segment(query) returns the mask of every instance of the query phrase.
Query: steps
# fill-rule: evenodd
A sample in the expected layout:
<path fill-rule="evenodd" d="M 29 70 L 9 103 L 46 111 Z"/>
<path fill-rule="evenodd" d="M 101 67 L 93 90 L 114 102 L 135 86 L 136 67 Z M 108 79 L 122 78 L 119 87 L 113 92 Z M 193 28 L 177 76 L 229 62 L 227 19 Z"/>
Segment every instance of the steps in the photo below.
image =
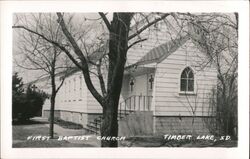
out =
<path fill-rule="evenodd" d="M 84 128 L 91 133 L 95 133 L 94 134 L 100 135 L 100 131 L 102 119 L 102 116 L 100 116 L 96 118 L 92 121 L 91 122 L 90 120 L 86 126 L 88 127 Z M 134 112 L 135 111 L 121 111 L 121 113 L 118 113 L 118 117 L 117 119 L 118 121 L 124 118 L 130 114 Z"/>
<path fill-rule="evenodd" d="M 90 121 L 87 123 L 87 127 L 85 129 L 89 131 L 90 133 L 94 133 L 98 135 L 100 135 L 100 131 L 102 119 L 102 116 L 100 116 L 96 118 L 92 121 Z"/>
<path fill-rule="evenodd" d="M 117 120 L 119 121 L 123 119 L 129 115 L 137 111 L 149 111 L 150 109 L 152 98 L 152 96 L 131 96 L 119 104 L 118 115 Z M 102 116 L 101 115 L 90 122 L 89 120 L 85 129 L 91 133 L 94 133 L 100 135 L 100 132 L 102 120 Z"/>

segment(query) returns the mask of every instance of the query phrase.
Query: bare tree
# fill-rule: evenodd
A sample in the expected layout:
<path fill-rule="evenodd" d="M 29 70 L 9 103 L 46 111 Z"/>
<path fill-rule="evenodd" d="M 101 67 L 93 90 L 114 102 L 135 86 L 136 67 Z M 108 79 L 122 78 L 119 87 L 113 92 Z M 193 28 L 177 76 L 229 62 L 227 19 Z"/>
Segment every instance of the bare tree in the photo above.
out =
<path fill-rule="evenodd" d="M 134 32 L 130 34 L 130 29 L 131 21 L 135 13 L 113 13 L 113 17 L 111 23 L 108 19 L 104 13 L 98 13 L 106 26 L 108 34 L 108 51 L 107 55 L 108 59 L 108 75 L 106 85 L 100 69 L 99 68 L 102 61 L 99 59 L 97 67 L 97 72 L 102 94 L 99 93 L 93 84 L 91 80 L 90 71 L 90 64 L 93 64 L 86 54 L 86 52 L 79 45 L 79 43 L 75 37 L 74 37 L 65 21 L 63 13 L 57 13 L 58 18 L 57 21 L 60 25 L 61 29 L 74 51 L 74 54 L 67 48 L 60 43 L 54 40 L 47 36 L 42 32 L 37 31 L 24 26 L 16 25 L 12 28 L 21 28 L 27 31 L 37 35 L 62 50 L 78 68 L 82 71 L 87 87 L 91 93 L 101 105 L 103 109 L 103 119 L 101 131 L 101 136 L 118 136 L 118 123 L 117 118 L 119 99 L 121 90 L 124 71 L 126 60 L 127 52 L 129 48 L 138 43 L 146 39 L 142 39 L 134 40 L 129 46 L 129 40 L 136 39 L 136 37 L 153 25 L 170 15 L 169 13 L 165 14 L 158 14 L 158 16 L 150 21 L 147 21 L 138 27 Z M 102 147 L 117 147 L 117 141 L 112 141 L 102 140 Z"/>
<path fill-rule="evenodd" d="M 190 18 L 190 23 L 192 23 L 194 31 L 198 32 L 196 37 L 192 38 L 209 57 L 208 62 L 202 64 L 205 66 L 210 62 L 214 63 L 217 70 L 218 76 L 217 74 L 218 79 L 217 94 L 216 102 L 211 103 L 217 103 L 217 111 L 216 113 L 219 125 L 223 129 L 223 133 L 236 137 L 237 135 L 237 87 L 238 65 L 238 13 L 230 14 L 219 14 L 216 13 L 212 14 L 202 14 L 198 16 L 197 15 L 187 14 L 183 16 L 186 18 Z"/>
<path fill-rule="evenodd" d="M 226 14 L 218 13 L 201 13 L 197 14 L 185 13 L 173 13 L 174 20 L 179 27 L 183 27 L 183 25 L 187 25 L 189 29 L 182 29 L 189 34 L 193 41 L 198 46 L 200 50 L 208 55 L 208 58 L 200 63 L 201 70 L 207 66 L 211 64 L 216 68 L 217 72 L 218 83 L 217 87 L 211 94 L 211 100 L 210 102 L 212 111 L 216 108 L 216 112 L 210 112 L 212 116 L 216 115 L 217 121 L 219 125 L 222 129 L 224 134 L 228 134 L 235 137 L 237 133 L 237 91 L 238 49 L 238 13 L 230 13 Z"/>
<path fill-rule="evenodd" d="M 127 56 L 128 49 L 141 42 L 146 40 L 148 40 L 140 36 L 143 32 L 148 31 L 152 25 L 153 26 L 162 21 L 166 23 L 166 25 L 171 25 L 171 23 L 165 19 L 169 17 L 176 19 L 176 26 L 172 26 L 181 28 L 185 25 L 183 22 L 193 23 L 195 25 L 199 27 L 201 22 L 215 29 L 217 24 L 220 20 L 214 20 L 216 17 L 227 18 L 219 15 L 210 16 L 210 21 L 203 15 L 199 16 L 187 13 L 188 14 L 178 13 L 157 13 L 153 14 L 131 13 L 113 13 L 111 22 L 109 16 L 105 13 L 99 13 L 100 17 L 95 20 L 105 25 L 104 31 L 106 36 L 101 41 L 108 45 L 108 51 L 97 58 L 99 60 L 93 60 L 90 58 L 89 51 L 85 44 L 81 43 L 81 39 L 86 39 L 73 32 L 78 30 L 72 28 L 74 24 L 66 14 L 57 13 L 57 22 L 60 26 L 60 30 L 64 36 L 64 42 L 56 41 L 44 33 L 44 30 L 40 29 L 36 30 L 26 26 L 16 24 L 12 28 L 21 28 L 31 33 L 36 35 L 59 49 L 66 54 L 73 63 L 82 71 L 87 87 L 91 93 L 100 104 L 103 110 L 103 120 L 101 130 L 101 136 L 118 136 L 118 123 L 117 119 L 119 99 L 121 91 L 122 83 Z M 91 78 L 92 68 L 96 68 L 96 72 L 93 72 L 98 76 L 101 92 L 99 92 L 92 82 Z M 102 147 L 117 147 L 117 141 L 112 141 L 102 140 Z M 107 67 L 107 79 L 103 77 L 101 66 L 105 63 Z M 183 33 L 182 29 L 175 31 L 177 35 Z M 215 52 L 206 51 L 211 55 Z M 96 46 L 100 48 L 101 44 Z M 229 21 L 227 25 L 231 25 Z M 213 33 L 213 29 L 209 30 Z M 207 38 L 209 37 L 203 36 L 203 37 Z M 97 36 L 95 39 L 98 40 Z M 52 29 L 57 29 L 57 27 Z"/>
<path fill-rule="evenodd" d="M 54 118 L 55 102 L 56 96 L 63 83 L 68 70 L 70 69 L 70 62 L 67 58 L 62 52 L 62 51 L 53 44 L 49 43 L 39 36 L 30 32 L 25 32 L 22 30 L 16 30 L 16 36 L 18 43 L 18 47 L 19 45 L 18 51 L 20 56 L 17 55 L 15 59 L 15 63 L 20 67 L 28 70 L 39 71 L 39 73 L 42 73 L 41 78 L 44 77 L 48 79 L 51 86 L 50 99 L 51 106 L 50 109 L 50 129 L 49 133 L 51 138 L 55 137 L 54 136 Z M 32 23 L 37 27 L 41 27 L 45 31 L 47 36 L 48 36 L 55 41 L 60 42 L 62 41 L 62 35 L 58 30 L 60 29 L 55 30 L 51 29 L 57 24 L 52 20 L 52 15 L 45 16 L 40 14 L 32 14 L 31 16 L 34 18 Z M 21 16 L 16 16 L 16 18 L 24 18 Z M 61 74 L 59 79 L 57 79 L 57 75 Z M 29 21 L 23 20 L 28 25 Z M 20 61 L 21 56 L 24 58 Z"/>

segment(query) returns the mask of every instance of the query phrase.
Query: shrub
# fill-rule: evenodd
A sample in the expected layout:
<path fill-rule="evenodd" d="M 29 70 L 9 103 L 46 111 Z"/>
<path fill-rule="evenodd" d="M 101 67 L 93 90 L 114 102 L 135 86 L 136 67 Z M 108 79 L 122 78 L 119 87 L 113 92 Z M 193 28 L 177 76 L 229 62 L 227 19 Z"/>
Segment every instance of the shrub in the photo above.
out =
<path fill-rule="evenodd" d="M 26 92 L 24 92 L 22 78 L 18 77 L 18 75 L 16 72 L 13 76 L 12 87 L 12 119 L 21 121 L 28 120 L 33 117 L 37 115 L 41 110 L 45 100 L 47 97 L 46 93 L 45 93 L 42 91 L 35 89 L 37 87 L 34 85 L 28 85 Z"/>

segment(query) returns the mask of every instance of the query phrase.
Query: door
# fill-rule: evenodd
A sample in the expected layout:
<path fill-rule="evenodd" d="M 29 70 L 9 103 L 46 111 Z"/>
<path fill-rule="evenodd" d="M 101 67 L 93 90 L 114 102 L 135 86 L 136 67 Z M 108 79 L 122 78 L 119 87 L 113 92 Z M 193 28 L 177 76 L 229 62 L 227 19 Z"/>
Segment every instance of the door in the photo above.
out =
<path fill-rule="evenodd" d="M 143 75 L 135 77 L 136 81 L 135 88 L 135 95 L 147 96 L 147 75 Z"/>
<path fill-rule="evenodd" d="M 147 91 L 148 93 L 147 88 L 147 75 L 143 75 L 135 77 L 136 81 L 135 87 L 136 101 L 135 100 L 136 106 L 136 110 L 143 111 L 147 110 Z"/>

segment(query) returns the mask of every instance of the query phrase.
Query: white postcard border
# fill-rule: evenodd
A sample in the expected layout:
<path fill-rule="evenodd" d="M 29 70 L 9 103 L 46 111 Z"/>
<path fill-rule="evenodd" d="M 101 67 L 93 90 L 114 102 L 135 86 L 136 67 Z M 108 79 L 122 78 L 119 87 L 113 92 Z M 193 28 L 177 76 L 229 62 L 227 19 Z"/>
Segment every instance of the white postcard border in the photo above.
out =
<path fill-rule="evenodd" d="M 1 69 L 1 140 L 2 158 L 172 158 L 190 158 L 194 159 L 209 158 L 248 158 L 249 148 L 249 3 L 246 1 L 178 1 L 174 2 L 168 1 L 59 1 L 4 1 L 0 2 L 1 24 Z M 12 148 L 11 109 L 11 88 L 12 66 L 12 14 L 16 12 L 56 12 L 54 11 L 75 12 L 120 11 L 154 12 L 152 11 L 166 12 L 239 12 L 239 77 L 238 81 L 239 87 L 238 102 L 239 136 L 238 148 L 170 148 L 166 147 L 162 148 L 79 148 Z"/>

